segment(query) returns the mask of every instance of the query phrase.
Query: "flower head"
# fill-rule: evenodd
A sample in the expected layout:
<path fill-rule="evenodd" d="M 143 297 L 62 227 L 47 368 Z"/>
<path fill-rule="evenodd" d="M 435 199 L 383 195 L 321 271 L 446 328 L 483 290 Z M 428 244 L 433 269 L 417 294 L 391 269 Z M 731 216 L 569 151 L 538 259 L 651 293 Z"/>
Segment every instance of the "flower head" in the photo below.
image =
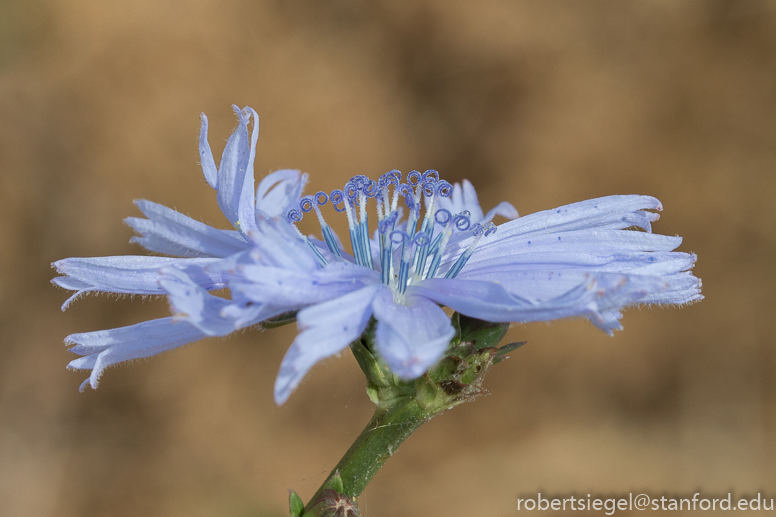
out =
<path fill-rule="evenodd" d="M 73 368 L 92 369 L 91 382 L 93 388 L 104 366 L 135 357 L 142 357 L 210 335 L 223 335 L 256 323 L 295 314 L 300 332 L 282 362 L 275 386 L 275 400 L 282 404 L 308 371 L 319 360 L 337 353 L 359 337 L 374 317 L 376 353 L 401 379 L 417 378 L 442 357 L 455 331 L 442 305 L 468 316 L 492 322 L 530 322 L 582 316 L 608 333 L 620 328 L 621 309 L 632 304 L 682 304 L 701 299 L 700 281 L 690 273 L 696 255 L 674 251 L 682 239 L 650 233 L 661 205 L 655 198 L 635 195 L 598 198 L 518 218 L 513 206 L 503 202 L 485 215 L 470 182 L 452 185 L 434 171 L 402 173 L 392 170 L 376 180 L 358 175 L 341 188 L 294 200 L 283 214 L 255 209 L 245 191 L 254 187 L 242 168 L 219 184 L 221 173 L 203 157 L 203 168 L 209 183 L 219 190 L 219 205 L 247 244 L 228 253 L 180 262 L 154 257 L 156 268 L 129 272 L 126 268 L 113 275 L 112 292 L 140 274 L 148 284 L 154 279 L 156 292 L 167 292 L 175 316 L 129 327 L 70 336 L 71 350 L 84 356 L 70 363 Z M 351 250 L 346 249 L 326 221 L 333 212 L 347 218 Z M 304 235 L 295 225 L 312 211 L 321 227 L 321 239 Z M 58 284 L 77 289 L 83 279 L 61 268 L 67 275 Z M 221 165 L 235 163 L 240 152 L 225 150 Z M 207 291 L 227 286 L 232 298 L 220 298 Z M 230 140 L 245 127 L 241 140 L 247 144 L 247 124 L 241 116 L 241 124 Z M 100 276 L 94 263 L 79 263 L 91 275 Z M 490 222 L 496 214 L 512 220 L 497 226 Z M 172 248 L 143 244 L 151 250 L 169 253 Z M 253 164 L 252 151 L 242 163 Z"/>

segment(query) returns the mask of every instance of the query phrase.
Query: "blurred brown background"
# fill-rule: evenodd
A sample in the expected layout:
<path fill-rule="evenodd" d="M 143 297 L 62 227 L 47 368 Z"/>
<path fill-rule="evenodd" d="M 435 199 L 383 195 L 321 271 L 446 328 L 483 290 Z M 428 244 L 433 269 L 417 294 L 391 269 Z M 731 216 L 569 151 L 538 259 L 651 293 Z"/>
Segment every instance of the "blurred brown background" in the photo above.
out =
<path fill-rule="evenodd" d="M 360 372 L 348 353 L 317 366 L 283 408 L 272 402 L 272 385 L 280 360 L 295 334 L 294 327 L 211 340 L 108 371 L 98 391 L 76 391 L 85 374 L 64 370 L 72 356 L 61 343 L 66 334 L 126 325 L 168 314 L 165 300 L 86 298 L 61 314 L 66 293 L 49 285 L 52 261 L 66 257 L 141 253 L 121 219 L 138 213 L 131 200 L 145 197 L 223 227 L 227 225 L 197 165 L 198 114 L 207 112 L 216 155 L 235 123 L 229 104 L 252 105 L 261 116 L 256 175 L 281 168 L 299 168 L 311 173 L 310 192 L 338 187 L 354 174 L 378 175 L 391 169 L 437 168 L 448 181 L 473 180 L 485 208 L 507 199 L 523 214 L 601 195 L 639 193 L 658 196 L 666 207 L 655 231 L 685 236 L 682 250 L 697 252 L 706 301 L 681 309 L 629 310 L 624 330 L 611 339 L 582 320 L 513 327 L 508 337 L 530 343 L 493 371 L 485 384 L 494 394 L 445 414 L 418 431 L 380 472 L 360 500 L 365 515 L 514 516 L 517 494 L 566 493 L 766 491 L 776 497 L 776 405 L 774 309 L 776 298 L 776 3 L 769 1 L 425 1 L 413 2 L 197 0 L 193 1 L 2 0 L 0 9 L 0 515 L 37 517 L 144 516 L 287 516 L 287 487 L 308 498 L 372 414 Z"/>

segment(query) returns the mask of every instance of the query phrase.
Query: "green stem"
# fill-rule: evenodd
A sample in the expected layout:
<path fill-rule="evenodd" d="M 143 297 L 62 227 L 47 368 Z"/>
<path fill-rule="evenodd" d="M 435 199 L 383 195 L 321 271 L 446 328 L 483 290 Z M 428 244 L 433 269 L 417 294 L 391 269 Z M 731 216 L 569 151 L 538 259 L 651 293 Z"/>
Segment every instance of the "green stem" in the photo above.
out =
<path fill-rule="evenodd" d="M 345 495 L 353 499 L 357 498 L 377 472 L 405 440 L 434 414 L 422 408 L 414 397 L 401 397 L 388 407 L 378 407 L 370 421 L 327 478 L 305 508 L 309 510 L 314 502 L 318 499 L 333 477 L 338 473 L 342 480 Z"/>
<path fill-rule="evenodd" d="M 456 333 L 443 357 L 422 376 L 413 380 L 403 380 L 396 376 L 380 358 L 372 352 L 376 349 L 373 322 L 359 339 L 351 343 L 351 349 L 367 380 L 367 393 L 377 407 L 373 417 L 302 511 L 303 501 L 291 490 L 289 502 L 292 517 L 318 517 L 338 515 L 359 516 L 355 501 L 377 472 L 411 434 L 434 416 L 485 393 L 482 384 L 486 372 L 493 363 L 501 360 L 504 353 L 516 349 L 521 344 L 513 344 L 501 349 L 495 347 L 505 334 L 508 324 L 490 323 L 461 316 L 455 313 L 452 320 Z"/>

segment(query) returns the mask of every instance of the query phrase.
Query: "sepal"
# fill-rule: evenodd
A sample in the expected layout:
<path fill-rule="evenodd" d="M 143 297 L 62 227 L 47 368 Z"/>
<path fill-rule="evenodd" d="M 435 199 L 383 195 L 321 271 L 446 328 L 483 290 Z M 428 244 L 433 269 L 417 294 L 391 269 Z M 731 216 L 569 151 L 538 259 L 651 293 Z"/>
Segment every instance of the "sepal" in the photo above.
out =
<path fill-rule="evenodd" d="M 332 490 L 339 493 L 344 492 L 344 485 L 341 477 L 338 470 L 334 473 L 324 484 L 322 488 Z"/>
<path fill-rule="evenodd" d="M 420 407 L 426 411 L 432 414 L 436 413 L 440 407 L 444 407 L 447 400 L 446 394 L 440 386 L 429 377 L 427 373 L 415 380 L 415 399 Z"/>
<path fill-rule="evenodd" d="M 353 342 L 350 346 L 353 354 L 360 367 L 366 376 L 368 381 L 376 387 L 388 387 L 390 384 L 390 373 L 385 365 L 378 361 L 365 345 L 363 340 L 360 339 Z"/>
<path fill-rule="evenodd" d="M 304 505 L 303 501 L 297 493 L 293 490 L 289 488 L 289 501 L 290 517 L 302 517 L 304 514 Z"/>
<path fill-rule="evenodd" d="M 496 353 L 492 364 L 496 364 L 500 362 L 505 359 L 509 358 L 506 354 L 516 350 L 521 347 L 527 343 L 527 341 L 520 342 L 514 342 L 500 347 Z"/>
<path fill-rule="evenodd" d="M 456 312 L 452 317 L 452 322 L 456 331 L 457 344 L 469 343 L 476 349 L 480 349 L 486 347 L 495 347 L 505 336 L 509 328 L 509 323 L 498 323 L 490 322 L 469 317 Z"/>

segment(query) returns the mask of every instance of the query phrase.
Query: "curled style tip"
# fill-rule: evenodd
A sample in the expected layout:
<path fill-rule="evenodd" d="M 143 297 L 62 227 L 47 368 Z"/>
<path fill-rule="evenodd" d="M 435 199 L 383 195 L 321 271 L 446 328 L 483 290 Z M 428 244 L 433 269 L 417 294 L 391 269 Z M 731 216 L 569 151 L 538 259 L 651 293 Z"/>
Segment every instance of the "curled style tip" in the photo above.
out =
<path fill-rule="evenodd" d="M 302 212 L 298 209 L 290 209 L 287 214 L 287 218 L 288 222 L 293 223 L 291 224 L 296 223 L 302 220 L 303 216 Z"/>

